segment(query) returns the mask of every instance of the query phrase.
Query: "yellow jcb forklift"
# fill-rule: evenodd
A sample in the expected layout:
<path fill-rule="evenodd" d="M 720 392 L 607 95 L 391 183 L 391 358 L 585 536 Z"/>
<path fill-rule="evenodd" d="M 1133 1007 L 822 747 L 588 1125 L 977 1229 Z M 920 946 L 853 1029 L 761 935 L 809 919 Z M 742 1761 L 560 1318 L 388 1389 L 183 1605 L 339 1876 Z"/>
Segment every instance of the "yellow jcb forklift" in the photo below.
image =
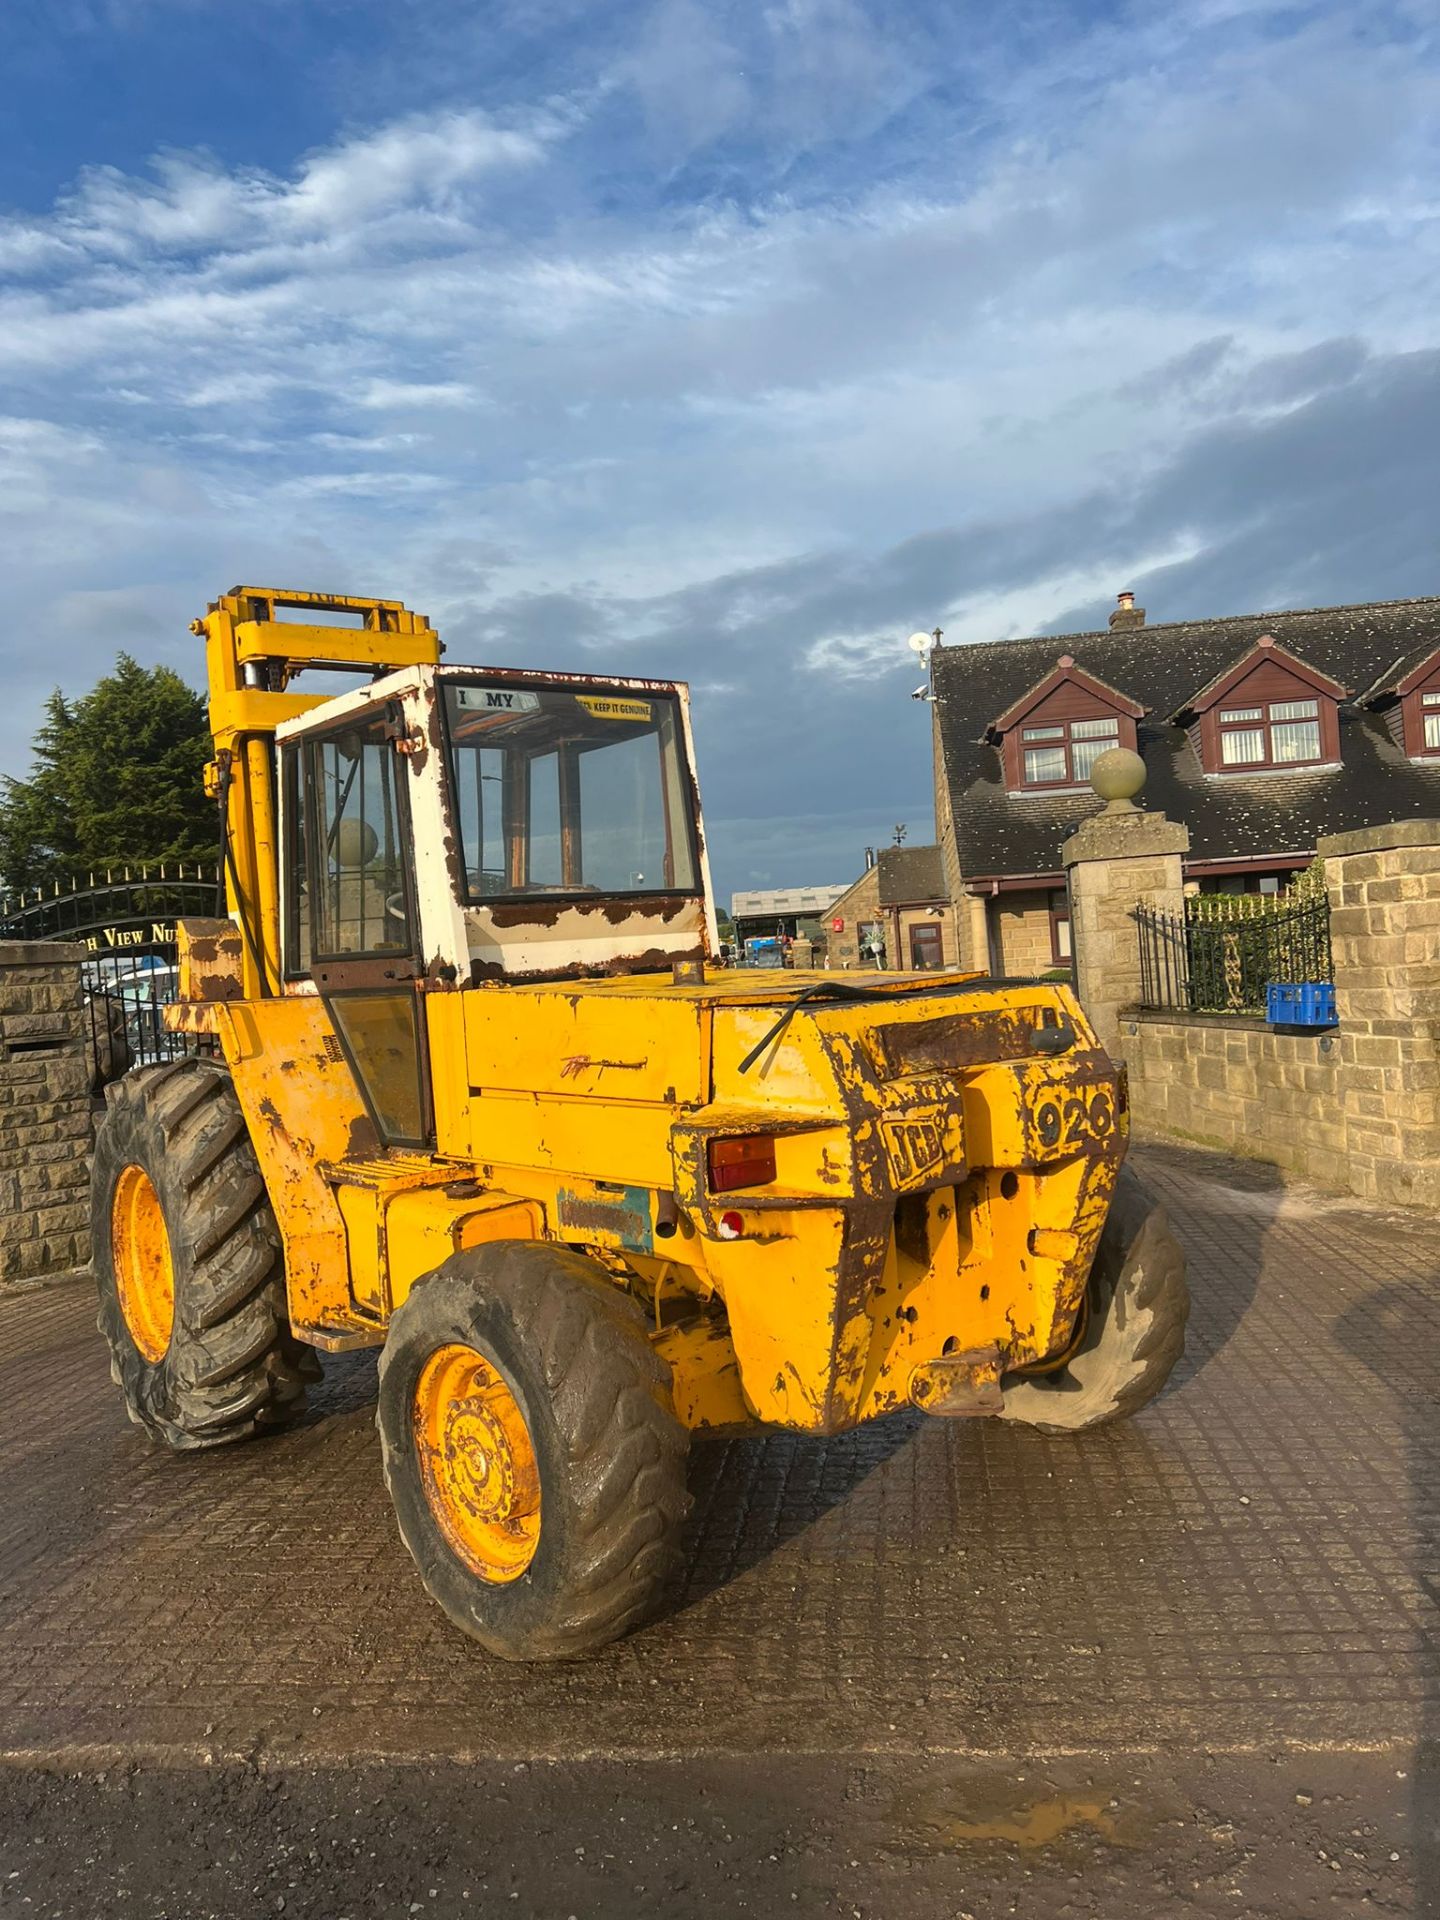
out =
<path fill-rule="evenodd" d="M 656 1609 L 682 1550 L 689 1434 L 781 1429 L 831 1435 L 906 1407 L 1071 1432 L 1132 1413 L 1160 1389 L 1181 1350 L 1187 1307 L 1183 1260 L 1161 1213 L 1125 1168 L 1126 1089 L 1066 986 L 952 973 L 852 975 L 719 968 L 685 687 L 668 682 L 443 665 L 436 630 L 397 602 L 239 587 L 202 619 L 229 917 L 182 923 L 179 1002 L 166 1015 L 196 1051 L 113 1084 L 94 1159 L 94 1230 L 101 1322 L 131 1417 L 172 1448 L 213 1447 L 293 1422 L 324 1352 L 380 1347 L 377 1428 L 400 1531 L 428 1590 L 461 1629 L 510 1659 L 574 1657 L 611 1640 Z M 354 676 L 353 692 L 304 691 L 336 670 Z"/>

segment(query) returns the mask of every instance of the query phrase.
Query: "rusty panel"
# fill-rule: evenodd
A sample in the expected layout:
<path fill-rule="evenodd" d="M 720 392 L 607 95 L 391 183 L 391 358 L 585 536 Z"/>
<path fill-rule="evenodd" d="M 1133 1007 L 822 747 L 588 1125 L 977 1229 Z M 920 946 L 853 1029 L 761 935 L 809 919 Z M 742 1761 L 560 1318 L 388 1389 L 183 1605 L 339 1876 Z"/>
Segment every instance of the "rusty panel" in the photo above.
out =
<path fill-rule="evenodd" d="M 477 980 L 560 980 L 596 974 L 665 976 L 676 959 L 703 963 L 709 949 L 705 906 L 701 898 L 665 899 L 648 908 L 631 902 L 546 903 L 543 899 L 463 910 L 471 970 Z"/>
<path fill-rule="evenodd" d="M 889 1078 L 938 1071 L 958 1072 L 981 1064 L 1026 1057 L 1036 1052 L 1033 1035 L 1047 1015 L 1053 1023 L 1054 1008 L 1037 1002 L 981 1012 L 955 1012 L 911 1023 L 877 1028 L 872 1037 L 872 1051 L 882 1072 Z"/>
<path fill-rule="evenodd" d="M 345 1319 L 350 1309 L 344 1226 L 336 1197 L 319 1168 L 353 1153 L 374 1153 L 379 1145 L 320 999 L 313 996 L 289 996 L 260 1002 L 217 1006 L 221 1041 L 284 1242 L 290 1310 L 298 1329 Z"/>
<path fill-rule="evenodd" d="M 767 1216 L 751 1236 L 734 1242 L 712 1241 L 706 1248 L 707 1265 L 724 1299 L 746 1399 L 760 1418 L 774 1424 L 810 1432 L 835 1431 L 851 1422 L 836 1416 L 831 1403 L 837 1330 L 838 1273 L 845 1256 L 847 1212 L 838 1207 Z"/>
<path fill-rule="evenodd" d="M 178 1001 L 202 1003 L 235 1000 L 243 995 L 243 964 L 242 941 L 239 929 L 227 919 L 186 917 L 177 921 L 178 969 Z"/>

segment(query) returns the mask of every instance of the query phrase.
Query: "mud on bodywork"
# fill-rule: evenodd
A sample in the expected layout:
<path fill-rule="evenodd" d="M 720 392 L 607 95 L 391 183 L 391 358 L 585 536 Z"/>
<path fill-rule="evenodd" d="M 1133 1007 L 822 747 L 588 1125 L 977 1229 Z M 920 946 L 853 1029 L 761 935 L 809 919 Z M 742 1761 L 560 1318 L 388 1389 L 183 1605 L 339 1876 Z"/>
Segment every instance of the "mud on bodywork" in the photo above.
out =
<path fill-rule="evenodd" d="M 1002 997 L 980 984 L 984 1009 L 812 1004 L 795 1018 L 786 1052 L 821 1069 L 838 1105 L 829 1115 L 735 1106 L 692 1116 L 676 1127 L 677 1193 L 708 1231 L 727 1204 L 739 1211 L 747 1238 L 788 1254 L 768 1262 L 768 1309 L 752 1298 L 744 1260 L 720 1248 L 711 1264 L 736 1272 L 722 1283 L 747 1393 L 763 1419 L 832 1432 L 904 1404 L 937 1404 L 936 1367 L 957 1355 L 968 1358 L 973 1381 L 1036 1362 L 1069 1342 L 1125 1144 L 1120 1079 L 1065 990 L 1046 986 Z M 812 1134 L 808 1191 L 749 1191 L 717 1198 L 704 1192 L 705 1137 L 750 1130 Z M 824 1316 L 796 1312 L 777 1341 L 772 1330 L 785 1269 L 801 1284 L 825 1289 Z M 987 1386 L 964 1411 L 995 1411 L 995 1398 Z"/>
<path fill-rule="evenodd" d="M 177 921 L 178 1000 L 185 1002 L 213 1003 L 240 999 L 243 993 L 242 943 L 239 929 L 229 920 L 188 917 Z"/>

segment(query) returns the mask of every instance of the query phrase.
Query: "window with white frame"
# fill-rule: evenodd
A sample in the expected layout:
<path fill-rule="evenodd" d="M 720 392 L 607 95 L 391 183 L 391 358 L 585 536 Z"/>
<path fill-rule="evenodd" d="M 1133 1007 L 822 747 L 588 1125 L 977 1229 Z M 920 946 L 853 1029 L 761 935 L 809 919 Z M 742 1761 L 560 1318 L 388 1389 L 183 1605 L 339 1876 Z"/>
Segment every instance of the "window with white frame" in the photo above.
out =
<path fill-rule="evenodd" d="M 1119 718 L 1111 715 L 1022 727 L 1023 782 L 1026 787 L 1077 785 L 1087 780 L 1096 759 L 1103 752 L 1119 744 Z"/>
<path fill-rule="evenodd" d="M 1221 709 L 1219 716 L 1220 762 L 1224 768 L 1279 767 L 1317 762 L 1322 758 L 1322 740 L 1318 699 L 1312 698 Z"/>
<path fill-rule="evenodd" d="M 1440 751 L 1440 691 L 1422 693 L 1421 699 L 1423 726 L 1423 744 L 1426 751 Z"/>

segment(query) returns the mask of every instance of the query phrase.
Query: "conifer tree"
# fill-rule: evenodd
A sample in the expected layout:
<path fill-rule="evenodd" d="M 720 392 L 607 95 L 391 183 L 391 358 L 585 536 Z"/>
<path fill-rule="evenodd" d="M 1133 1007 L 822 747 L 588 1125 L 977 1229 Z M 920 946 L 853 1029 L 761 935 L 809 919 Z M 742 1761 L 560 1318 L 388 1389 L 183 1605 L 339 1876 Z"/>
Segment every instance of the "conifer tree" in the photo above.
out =
<path fill-rule="evenodd" d="M 211 747 L 203 700 L 169 667 L 144 668 L 122 651 L 114 669 L 81 698 L 70 700 L 58 689 L 50 696 L 33 744 L 30 777 L 0 782 L 0 880 L 16 888 L 67 880 L 91 870 L 170 859 L 216 860 L 218 852 L 215 806 L 203 793 L 202 775 Z"/>

